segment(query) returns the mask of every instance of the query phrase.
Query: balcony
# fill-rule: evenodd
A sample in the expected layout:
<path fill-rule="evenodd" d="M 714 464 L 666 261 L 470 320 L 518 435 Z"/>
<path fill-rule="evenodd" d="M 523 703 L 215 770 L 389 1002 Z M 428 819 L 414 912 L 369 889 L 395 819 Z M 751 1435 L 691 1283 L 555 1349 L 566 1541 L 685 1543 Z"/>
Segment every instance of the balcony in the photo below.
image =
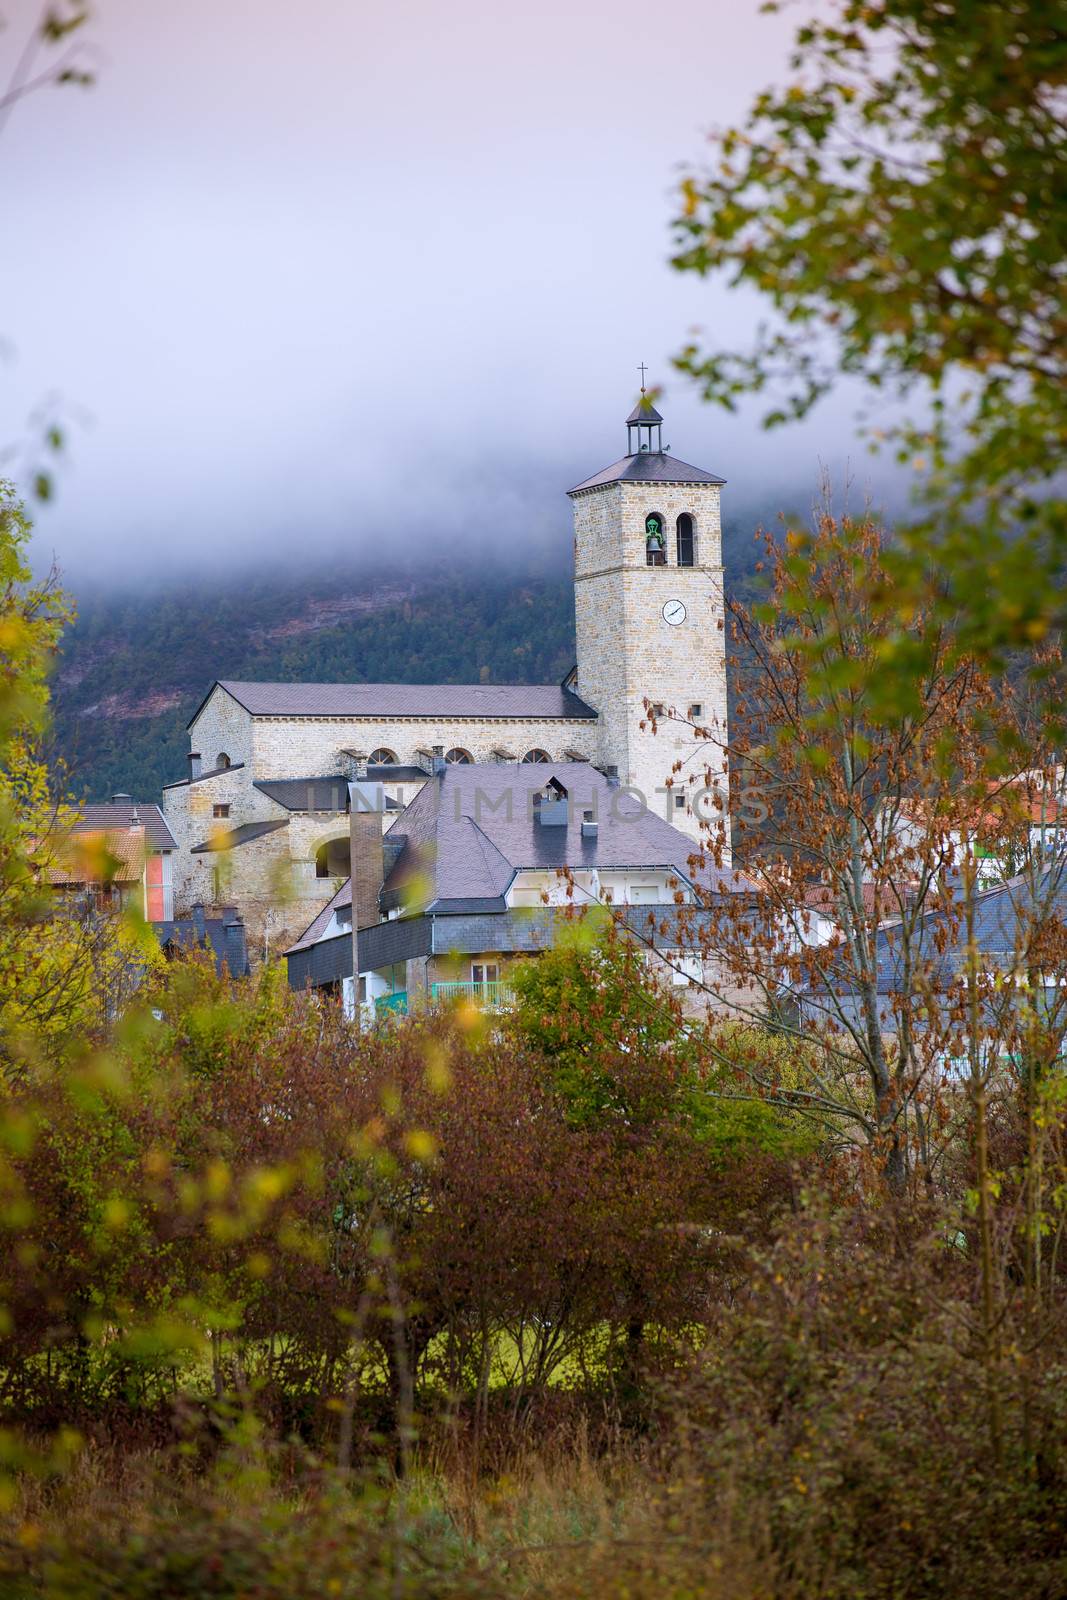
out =
<path fill-rule="evenodd" d="M 377 997 L 374 1001 L 375 1014 L 381 1016 L 392 1013 L 402 1015 L 408 1014 L 408 996 L 406 991 L 400 991 Z"/>
<path fill-rule="evenodd" d="M 433 1003 L 448 1003 L 460 1000 L 468 1000 L 485 1009 L 492 1010 L 505 1010 L 512 1004 L 512 995 L 509 985 L 501 981 L 469 982 L 438 982 L 431 985 L 431 999 Z"/>

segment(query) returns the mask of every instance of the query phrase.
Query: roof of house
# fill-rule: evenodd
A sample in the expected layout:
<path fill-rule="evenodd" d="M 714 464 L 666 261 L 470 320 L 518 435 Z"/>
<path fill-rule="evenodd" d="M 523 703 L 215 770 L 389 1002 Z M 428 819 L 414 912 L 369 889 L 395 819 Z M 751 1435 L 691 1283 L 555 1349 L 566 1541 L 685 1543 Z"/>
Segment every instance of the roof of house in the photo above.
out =
<path fill-rule="evenodd" d="M 152 804 L 115 803 L 87 804 L 79 807 L 79 820 L 74 824 L 73 832 L 78 833 L 123 830 L 140 825 L 144 830 L 144 840 L 150 850 L 175 850 L 177 843 L 158 805 Z"/>
<path fill-rule="evenodd" d="M 1024 874 L 975 893 L 973 903 L 973 937 L 983 965 L 1008 969 L 1024 961 L 1025 954 L 1050 924 L 1067 922 L 1067 868 L 1062 860 L 1052 862 L 1032 879 Z M 903 968 L 904 925 L 900 916 L 884 921 L 878 928 L 875 944 L 878 991 L 885 996 L 899 991 L 905 970 L 914 973 L 916 963 L 923 963 L 928 981 L 948 984 L 959 974 L 966 957 L 969 936 L 959 907 L 952 911 L 936 903 L 908 925 L 910 968 Z M 826 970 L 826 983 L 836 994 L 848 993 L 854 982 L 848 949 L 842 945 L 839 960 L 831 961 Z"/>
<path fill-rule="evenodd" d="M 217 680 L 189 722 L 192 728 L 215 688 L 221 688 L 253 716 L 389 719 L 430 718 L 593 720 L 597 714 L 573 693 L 556 685 L 504 685 L 320 683 L 290 683 Z"/>
<path fill-rule="evenodd" d="M 505 894 L 516 872 L 529 869 L 668 869 L 705 892 L 732 893 L 756 887 L 740 873 L 706 864 L 693 840 L 642 806 L 633 795 L 614 786 L 589 763 L 451 765 L 428 781 L 384 836 L 404 840 L 398 858 L 386 876 L 384 892 L 401 895 L 406 886 L 416 889 L 422 910 L 432 913 L 505 912 Z M 571 813 L 566 825 L 545 825 L 537 819 L 530 799 L 553 782 L 570 796 Z M 343 885 L 290 949 L 295 952 L 320 940 L 336 909 L 351 903 L 351 883 Z M 582 834 L 582 813 L 590 808 L 598 813 L 596 836 Z"/>
<path fill-rule="evenodd" d="M 59 840 L 44 870 L 47 880 L 56 886 L 113 883 L 138 883 L 143 877 L 147 851 L 144 830 L 140 828 L 104 830 L 80 827 Z"/>
<path fill-rule="evenodd" d="M 641 452 L 623 458 L 568 491 L 570 496 L 616 482 L 725 484 L 726 480 L 704 469 L 685 463 L 663 452 Z"/>
<path fill-rule="evenodd" d="M 1067 826 L 1067 809 L 1064 805 L 1062 783 L 1046 783 L 1022 775 L 1004 780 L 990 780 L 986 796 L 975 798 L 965 819 L 967 826 L 987 834 L 1002 833 L 1020 825 L 1056 827 Z M 902 819 L 923 824 L 936 821 L 939 807 L 936 800 L 918 794 L 895 803 Z M 946 821 L 950 829 L 955 828 L 961 819 L 953 813 Z"/>
<path fill-rule="evenodd" d="M 423 783 L 429 775 L 425 768 L 415 765 L 398 764 L 385 765 L 369 764 L 367 771 L 368 781 L 375 781 L 387 784 L 401 784 L 413 782 Z"/>
<path fill-rule="evenodd" d="M 264 835 L 288 826 L 287 820 L 273 820 L 241 824 L 231 828 L 221 825 L 216 834 L 192 848 L 190 853 L 201 853 L 225 851 L 238 847 Z"/>
<path fill-rule="evenodd" d="M 907 906 L 914 896 L 916 888 L 914 884 L 865 883 L 860 887 L 864 915 L 869 916 L 875 915 L 880 922 L 900 915 L 902 906 Z M 840 915 L 841 896 L 837 887 L 826 884 L 816 884 L 806 891 L 804 897 L 805 904 L 829 920 L 836 921 Z"/>
<path fill-rule="evenodd" d="M 385 835 L 405 841 L 386 879 L 383 892 L 401 896 L 407 887 L 415 889 L 424 911 L 504 910 L 504 896 L 516 872 L 531 869 L 667 869 L 704 891 L 727 893 L 754 887 L 740 873 L 706 864 L 693 840 L 642 806 L 634 796 L 614 786 L 589 763 L 451 765 L 428 781 Z M 553 782 L 569 795 L 571 811 L 566 825 L 545 825 L 535 816 L 532 798 Z M 334 910 L 352 897 L 346 885 L 300 937 L 294 949 L 316 942 Z M 595 837 L 582 834 L 583 811 L 594 810 L 599 820 Z"/>

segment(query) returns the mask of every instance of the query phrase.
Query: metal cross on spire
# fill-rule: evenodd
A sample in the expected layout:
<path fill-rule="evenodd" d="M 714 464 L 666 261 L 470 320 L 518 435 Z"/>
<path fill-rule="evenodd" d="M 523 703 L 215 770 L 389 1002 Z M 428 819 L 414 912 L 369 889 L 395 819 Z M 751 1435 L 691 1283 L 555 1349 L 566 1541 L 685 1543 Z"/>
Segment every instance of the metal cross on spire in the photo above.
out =
<path fill-rule="evenodd" d="M 639 370 L 641 374 L 641 393 L 645 393 L 645 376 L 647 369 L 646 364 L 642 362 L 639 366 Z"/>

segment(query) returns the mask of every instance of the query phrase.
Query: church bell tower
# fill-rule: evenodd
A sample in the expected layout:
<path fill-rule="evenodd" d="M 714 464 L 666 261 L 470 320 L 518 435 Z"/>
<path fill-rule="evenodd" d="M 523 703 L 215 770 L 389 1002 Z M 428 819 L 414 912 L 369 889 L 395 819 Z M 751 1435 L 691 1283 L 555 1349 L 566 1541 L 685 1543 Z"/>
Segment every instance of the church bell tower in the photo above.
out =
<path fill-rule="evenodd" d="M 699 819 L 712 823 L 712 838 L 723 815 L 704 786 L 706 769 L 721 778 L 727 729 L 727 706 L 720 494 L 725 479 L 672 457 L 662 445 L 663 418 L 642 386 L 640 399 L 626 420 L 627 455 L 569 491 L 573 503 L 578 695 L 598 712 L 599 766 L 616 769 L 621 784 L 640 793 L 649 809 L 695 839 L 709 838 Z M 692 724 L 708 731 L 704 738 L 695 736 Z M 655 733 L 646 702 L 655 708 Z M 725 783 L 715 785 L 725 797 Z"/>

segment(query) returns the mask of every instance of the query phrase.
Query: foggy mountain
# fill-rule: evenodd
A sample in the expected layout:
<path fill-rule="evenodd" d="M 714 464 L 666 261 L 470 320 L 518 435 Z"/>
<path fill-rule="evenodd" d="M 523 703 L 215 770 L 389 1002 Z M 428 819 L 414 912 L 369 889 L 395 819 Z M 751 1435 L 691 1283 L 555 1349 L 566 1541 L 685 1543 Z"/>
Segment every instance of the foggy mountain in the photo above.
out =
<path fill-rule="evenodd" d="M 299 575 L 276 568 L 149 586 L 74 588 L 77 619 L 64 638 L 53 682 L 55 753 L 69 769 L 72 794 L 97 801 L 121 790 L 142 801 L 158 801 L 162 784 L 186 776 L 187 723 L 215 678 L 342 681 L 556 682 L 574 661 L 573 585 L 569 544 L 550 559 L 524 563 L 520 556 L 470 564 L 387 561 L 370 571 L 365 558 L 320 565 Z M 723 529 L 727 585 L 735 592 L 751 585 L 757 553 L 754 531 L 776 517 L 771 509 L 728 519 Z"/>

